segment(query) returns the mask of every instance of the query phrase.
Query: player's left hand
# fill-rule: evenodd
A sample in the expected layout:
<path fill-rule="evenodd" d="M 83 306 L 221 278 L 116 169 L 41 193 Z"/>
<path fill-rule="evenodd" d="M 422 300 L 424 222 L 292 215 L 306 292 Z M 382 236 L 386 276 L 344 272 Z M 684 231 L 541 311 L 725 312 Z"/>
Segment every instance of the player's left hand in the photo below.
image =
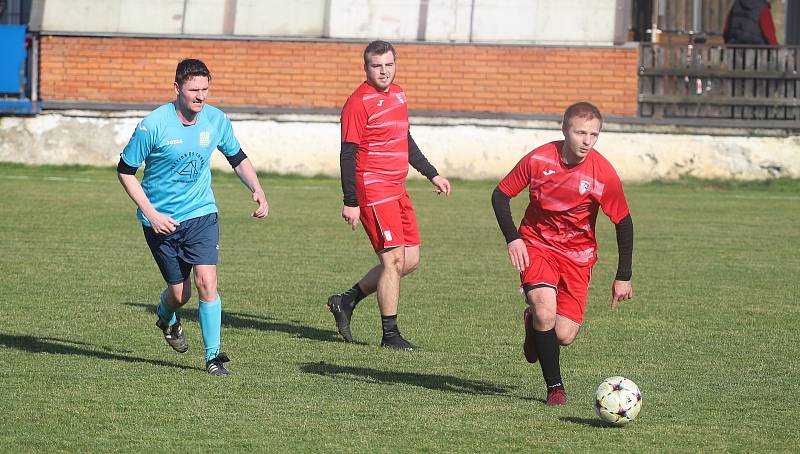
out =
<path fill-rule="evenodd" d="M 430 180 L 433 185 L 437 188 L 433 190 L 438 194 L 444 193 L 448 197 L 451 191 L 451 186 L 449 181 L 445 178 L 439 175 Z"/>
<path fill-rule="evenodd" d="M 267 216 L 269 211 L 269 206 L 265 195 L 263 191 L 257 191 L 253 193 L 253 201 L 258 204 L 258 208 L 253 212 L 251 216 L 255 218 L 263 218 Z"/>
<path fill-rule="evenodd" d="M 632 299 L 633 295 L 633 291 L 631 281 L 626 281 L 614 280 L 612 284 L 611 295 L 611 309 L 615 310 L 618 305 L 620 301 Z"/>

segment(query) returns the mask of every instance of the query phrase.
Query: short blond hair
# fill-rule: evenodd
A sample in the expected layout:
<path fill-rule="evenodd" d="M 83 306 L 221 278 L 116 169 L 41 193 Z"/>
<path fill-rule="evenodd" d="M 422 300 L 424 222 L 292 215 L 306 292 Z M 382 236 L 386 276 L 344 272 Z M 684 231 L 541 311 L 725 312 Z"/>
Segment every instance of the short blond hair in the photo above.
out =
<path fill-rule="evenodd" d="M 598 119 L 600 120 L 600 127 L 602 127 L 603 121 L 602 115 L 597 107 L 589 102 L 584 101 L 578 102 L 571 105 L 565 110 L 562 122 L 562 129 L 566 128 L 572 118 L 582 118 L 587 120 Z"/>

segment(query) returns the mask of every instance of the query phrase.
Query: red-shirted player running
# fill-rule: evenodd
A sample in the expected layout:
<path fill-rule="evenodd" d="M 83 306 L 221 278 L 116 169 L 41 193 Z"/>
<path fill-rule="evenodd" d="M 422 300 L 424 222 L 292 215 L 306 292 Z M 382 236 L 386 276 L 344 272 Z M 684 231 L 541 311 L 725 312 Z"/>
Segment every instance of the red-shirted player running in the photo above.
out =
<path fill-rule="evenodd" d="M 438 173 L 421 152 L 410 135 L 406 95 L 400 86 L 393 84 L 396 68 L 396 51 L 390 43 L 383 41 L 373 41 L 364 50 L 364 65 L 366 79 L 347 100 L 341 113 L 341 177 L 344 200 L 342 216 L 353 229 L 361 222 L 381 263 L 368 271 L 363 278 L 344 293 L 330 296 L 327 305 L 334 316 L 339 332 L 346 342 L 352 342 L 350 322 L 355 305 L 369 294 L 376 292 L 382 320 L 383 334 L 381 345 L 387 348 L 410 350 L 417 348 L 401 336 L 397 324 L 397 313 L 401 278 L 418 268 L 420 239 L 413 207 L 404 186 L 409 164 L 430 180 L 435 187 L 435 192 L 449 195 L 451 188 L 449 181 Z"/>
<path fill-rule="evenodd" d="M 570 345 L 578 334 L 583 318 L 592 268 L 597 260 L 595 229 L 597 214 L 600 207 L 615 225 L 619 256 L 617 274 L 611 288 L 611 309 L 615 309 L 620 300 L 632 299 L 631 272 L 633 241 L 633 225 L 620 180 L 611 164 L 594 148 L 602 126 L 602 115 L 595 106 L 585 101 L 571 105 L 564 113 L 562 128 L 565 140 L 548 143 L 529 152 L 499 184 L 493 193 L 492 202 L 498 222 L 507 242 L 510 260 L 521 276 L 521 285 L 528 305 L 524 312 L 525 338 L 523 348 L 525 359 L 532 364 L 539 360 L 547 387 L 547 406 L 566 405 L 566 394 L 561 377 L 559 357 L 560 345 Z M 530 202 L 519 229 L 515 228 L 510 209 L 510 199 L 525 189 L 529 191 Z"/>

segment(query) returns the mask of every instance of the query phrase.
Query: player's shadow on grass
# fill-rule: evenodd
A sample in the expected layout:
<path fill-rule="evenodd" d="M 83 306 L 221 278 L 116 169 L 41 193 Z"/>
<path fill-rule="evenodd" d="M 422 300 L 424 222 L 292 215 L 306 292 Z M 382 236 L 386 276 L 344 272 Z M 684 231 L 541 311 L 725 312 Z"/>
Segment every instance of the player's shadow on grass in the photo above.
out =
<path fill-rule="evenodd" d="M 0 333 L 0 346 L 36 353 L 48 353 L 55 354 L 76 355 L 107 360 L 122 361 L 132 363 L 146 363 L 158 366 L 171 367 L 181 369 L 194 370 L 198 368 L 165 361 L 153 360 L 104 351 L 91 349 L 94 345 L 78 341 L 47 337 L 39 337 L 24 335 L 12 335 Z"/>
<path fill-rule="evenodd" d="M 360 367 L 343 366 L 322 362 L 316 363 L 304 363 L 299 367 L 303 372 L 318 375 L 370 383 L 389 384 L 406 384 L 446 392 L 485 395 L 507 395 L 510 391 L 491 383 L 483 381 L 464 379 L 451 376 L 415 373 L 397 372 Z"/>
<path fill-rule="evenodd" d="M 222 316 L 222 325 L 226 327 L 242 329 L 252 329 L 264 331 L 275 331 L 287 333 L 296 337 L 329 342 L 339 342 L 336 331 L 332 330 L 320 329 L 304 325 L 297 321 L 290 321 L 293 323 L 287 323 L 272 317 L 266 317 L 250 314 L 234 312 L 224 310 Z M 185 307 L 178 312 L 181 319 L 198 322 L 198 310 Z M 138 303 L 124 303 L 127 305 L 142 308 L 155 315 L 155 306 L 153 305 Z"/>
<path fill-rule="evenodd" d="M 608 424 L 598 419 L 583 418 L 575 417 L 561 417 L 560 420 L 564 422 L 599 428 L 603 428 L 608 429 L 608 428 L 615 429 L 619 428 L 619 427 Z"/>

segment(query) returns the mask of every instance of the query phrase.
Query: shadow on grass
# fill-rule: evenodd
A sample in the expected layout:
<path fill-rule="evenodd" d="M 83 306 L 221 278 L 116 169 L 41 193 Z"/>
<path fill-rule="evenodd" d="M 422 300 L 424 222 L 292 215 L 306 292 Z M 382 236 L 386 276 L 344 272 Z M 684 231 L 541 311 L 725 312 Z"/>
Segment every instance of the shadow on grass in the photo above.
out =
<path fill-rule="evenodd" d="M 574 417 L 561 417 L 560 421 L 581 425 L 607 429 L 617 429 L 622 426 L 614 426 L 603 421 L 599 419 L 594 419 Z"/>
<path fill-rule="evenodd" d="M 0 346 L 36 353 L 44 353 L 76 355 L 99 359 L 121 361 L 132 363 L 146 363 L 158 366 L 170 367 L 187 370 L 204 370 L 199 368 L 158 360 L 152 360 L 105 351 L 95 351 L 96 346 L 82 342 L 48 337 L 37 337 L 25 335 L 12 335 L 0 333 Z"/>
<path fill-rule="evenodd" d="M 296 337 L 329 342 L 342 342 L 338 339 L 336 330 L 320 329 L 304 325 L 298 321 L 284 322 L 272 317 L 264 317 L 250 314 L 227 311 L 223 309 L 221 326 L 240 329 L 252 329 L 264 331 L 275 331 L 287 333 Z M 181 319 L 198 322 L 198 310 L 184 307 L 178 313 Z M 141 303 L 125 303 L 126 305 L 145 309 L 146 311 L 155 315 L 155 306 Z"/>
<path fill-rule="evenodd" d="M 466 379 L 450 376 L 386 371 L 370 368 L 342 366 L 320 362 L 318 363 L 303 363 L 300 367 L 302 372 L 324 376 L 372 383 L 387 384 L 406 384 L 439 391 L 481 395 L 507 395 L 510 391 L 488 382 Z"/>

